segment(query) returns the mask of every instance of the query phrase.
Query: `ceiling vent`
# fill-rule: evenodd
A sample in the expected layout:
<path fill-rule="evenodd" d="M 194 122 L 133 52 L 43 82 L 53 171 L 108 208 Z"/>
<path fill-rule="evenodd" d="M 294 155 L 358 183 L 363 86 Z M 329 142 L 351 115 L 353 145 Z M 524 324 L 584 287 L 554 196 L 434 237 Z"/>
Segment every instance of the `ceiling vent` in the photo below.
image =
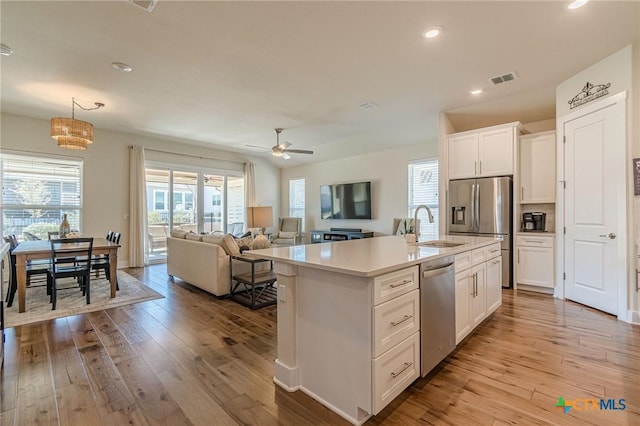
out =
<path fill-rule="evenodd" d="M 159 0 L 127 0 L 131 3 L 146 10 L 146 11 L 151 12 L 154 8 L 158 1 Z"/>
<path fill-rule="evenodd" d="M 497 76 L 490 78 L 491 83 L 494 85 L 502 84 L 503 83 L 514 80 L 518 78 L 516 73 L 514 72 L 510 72 L 503 75 Z"/>

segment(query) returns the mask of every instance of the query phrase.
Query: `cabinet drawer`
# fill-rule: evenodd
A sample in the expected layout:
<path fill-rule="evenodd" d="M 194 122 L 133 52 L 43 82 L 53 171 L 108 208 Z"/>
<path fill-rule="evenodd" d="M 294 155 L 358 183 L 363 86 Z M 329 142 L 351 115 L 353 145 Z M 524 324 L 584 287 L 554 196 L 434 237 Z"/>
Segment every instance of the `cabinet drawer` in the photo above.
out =
<path fill-rule="evenodd" d="M 374 278 L 374 306 L 419 288 L 419 268 L 417 265 L 412 267 L 382 275 Z"/>
<path fill-rule="evenodd" d="M 374 345 L 373 352 L 373 356 L 377 357 L 419 330 L 420 324 L 419 297 L 419 290 L 414 290 L 409 293 L 379 305 L 373 308 L 373 341 Z"/>
<path fill-rule="evenodd" d="M 553 247 L 553 237 L 547 236 L 540 236 L 518 235 L 516 241 L 516 245 L 519 246 L 547 247 Z"/>
<path fill-rule="evenodd" d="M 373 415 L 377 414 L 391 401 L 397 396 L 419 376 L 420 371 L 419 350 L 419 333 L 416 333 L 411 336 L 378 358 L 373 359 L 372 366 L 373 372 Z"/>
<path fill-rule="evenodd" d="M 484 247 L 483 248 L 475 249 L 471 251 L 471 261 L 472 265 L 476 265 L 486 260 L 486 254 L 487 254 Z"/>
<path fill-rule="evenodd" d="M 471 265 L 471 251 L 467 251 L 467 252 L 460 253 L 456 255 L 455 256 L 455 271 L 456 273 L 464 270 L 469 268 Z"/>
<path fill-rule="evenodd" d="M 485 252 L 485 260 L 489 260 L 501 255 L 501 247 L 500 243 L 496 243 L 491 245 L 484 248 Z"/>

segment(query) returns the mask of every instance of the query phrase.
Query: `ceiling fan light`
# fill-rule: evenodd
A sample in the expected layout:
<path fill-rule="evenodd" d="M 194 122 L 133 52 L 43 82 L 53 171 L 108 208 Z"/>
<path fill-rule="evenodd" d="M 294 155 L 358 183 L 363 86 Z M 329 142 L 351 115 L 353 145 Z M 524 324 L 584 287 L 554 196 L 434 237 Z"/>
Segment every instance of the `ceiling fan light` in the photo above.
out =
<path fill-rule="evenodd" d="M 280 150 L 275 150 L 275 148 L 272 152 L 272 155 L 276 157 L 282 157 L 284 153 Z"/>

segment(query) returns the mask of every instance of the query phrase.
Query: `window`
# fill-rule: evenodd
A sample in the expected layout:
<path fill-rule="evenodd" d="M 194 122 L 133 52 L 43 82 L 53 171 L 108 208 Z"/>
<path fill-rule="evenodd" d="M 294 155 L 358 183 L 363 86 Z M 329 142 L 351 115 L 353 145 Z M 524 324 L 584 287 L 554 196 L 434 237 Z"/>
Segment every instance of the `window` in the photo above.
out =
<path fill-rule="evenodd" d="M 419 216 L 420 222 L 420 233 L 421 237 L 435 239 L 438 237 L 438 160 L 435 158 L 408 163 L 408 192 L 409 196 L 408 205 L 409 217 L 413 217 L 416 208 L 420 205 L 427 205 L 430 209 L 434 217 L 434 223 L 430 223 L 427 219 L 427 215 L 420 212 Z"/>
<path fill-rule="evenodd" d="M 305 178 L 289 179 L 289 217 L 298 217 L 302 219 L 301 228 L 303 232 L 305 228 Z"/>
<path fill-rule="evenodd" d="M 65 159 L 8 154 L 2 153 L 0 159 L 2 190 L 2 227 L 3 235 L 14 234 L 22 239 L 25 232 L 47 240 L 49 231 L 57 231 L 65 213 L 67 214 L 71 230 L 80 231 L 80 226 L 82 207 L 82 161 Z"/>
<path fill-rule="evenodd" d="M 148 237 L 147 246 L 150 262 L 154 263 L 166 260 L 166 236 L 173 228 L 179 228 L 188 232 L 226 232 L 230 223 L 245 223 L 244 176 L 236 172 L 211 172 L 195 169 L 191 170 L 175 169 L 170 165 L 147 163 L 146 174 L 148 217 Z"/>
<path fill-rule="evenodd" d="M 165 210 L 168 208 L 166 202 L 167 191 L 161 191 L 155 190 L 153 191 L 154 201 L 154 210 Z"/>

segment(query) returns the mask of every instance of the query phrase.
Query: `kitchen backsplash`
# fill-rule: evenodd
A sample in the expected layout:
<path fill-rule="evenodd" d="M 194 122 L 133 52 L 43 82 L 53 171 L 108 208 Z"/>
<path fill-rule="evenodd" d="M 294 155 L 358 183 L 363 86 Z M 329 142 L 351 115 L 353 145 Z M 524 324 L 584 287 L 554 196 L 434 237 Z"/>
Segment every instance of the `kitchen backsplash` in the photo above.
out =
<path fill-rule="evenodd" d="M 542 212 L 546 213 L 545 227 L 547 232 L 555 233 L 555 203 L 547 203 L 543 204 L 521 204 L 521 213 L 534 212 Z M 522 216 L 517 220 L 519 220 L 518 229 L 521 230 Z"/>

